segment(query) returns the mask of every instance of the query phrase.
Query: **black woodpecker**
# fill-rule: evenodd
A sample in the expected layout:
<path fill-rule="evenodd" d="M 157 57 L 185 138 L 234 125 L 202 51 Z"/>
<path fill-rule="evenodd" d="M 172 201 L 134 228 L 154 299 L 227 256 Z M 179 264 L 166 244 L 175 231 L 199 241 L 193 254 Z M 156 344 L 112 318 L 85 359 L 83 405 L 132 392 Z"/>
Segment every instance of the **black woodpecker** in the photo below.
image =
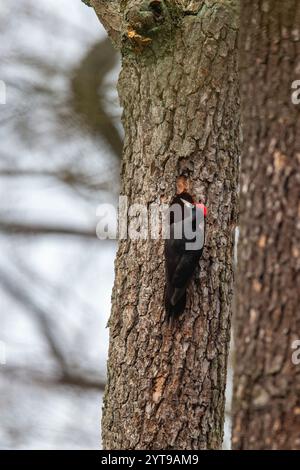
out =
<path fill-rule="evenodd" d="M 168 216 L 169 230 L 167 238 L 165 242 L 165 268 L 166 276 L 165 307 L 168 318 L 180 315 L 184 311 L 186 303 L 186 290 L 202 255 L 205 237 L 205 221 L 207 214 L 207 208 L 201 203 L 196 203 L 190 194 L 184 192 L 175 196 L 170 205 Z"/>

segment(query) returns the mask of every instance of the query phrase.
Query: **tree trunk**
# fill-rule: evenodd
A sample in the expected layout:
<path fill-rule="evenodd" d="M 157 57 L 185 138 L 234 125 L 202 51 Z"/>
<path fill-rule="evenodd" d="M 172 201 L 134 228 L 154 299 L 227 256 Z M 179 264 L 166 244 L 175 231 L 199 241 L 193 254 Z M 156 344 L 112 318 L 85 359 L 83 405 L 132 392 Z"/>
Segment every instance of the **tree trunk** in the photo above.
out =
<path fill-rule="evenodd" d="M 112 300 L 108 370 L 108 383 L 105 395 L 102 425 L 104 449 L 194 449 L 221 448 L 223 435 L 225 382 L 230 330 L 233 271 L 233 249 L 236 220 L 239 134 L 239 106 L 237 76 L 237 13 L 234 1 L 142 1 L 120 1 L 120 19 L 113 15 L 113 26 L 109 26 L 108 10 L 118 12 L 119 1 L 106 2 L 102 10 L 102 0 L 93 0 L 93 4 L 115 43 L 122 48 L 123 66 L 119 82 L 119 93 L 124 112 L 125 141 L 122 170 L 122 195 L 127 195 L 130 204 L 137 202 L 148 206 L 152 203 L 169 203 L 181 181 L 208 206 L 207 236 L 203 259 L 189 291 L 186 311 L 180 319 L 169 325 L 163 307 L 165 280 L 164 267 L 163 240 L 120 240 L 116 263 L 116 274 Z"/>
<path fill-rule="evenodd" d="M 300 144 L 299 136 L 300 108 L 292 103 L 292 82 L 300 77 L 300 2 L 296 0 L 242 0 L 240 50 L 244 147 L 242 163 L 240 237 L 238 260 L 237 308 L 235 326 L 236 361 L 233 402 L 234 406 L 233 449 L 300 449 L 300 368 L 292 363 L 292 343 L 300 335 L 300 287 L 299 212 L 300 189 L 299 180 Z"/>

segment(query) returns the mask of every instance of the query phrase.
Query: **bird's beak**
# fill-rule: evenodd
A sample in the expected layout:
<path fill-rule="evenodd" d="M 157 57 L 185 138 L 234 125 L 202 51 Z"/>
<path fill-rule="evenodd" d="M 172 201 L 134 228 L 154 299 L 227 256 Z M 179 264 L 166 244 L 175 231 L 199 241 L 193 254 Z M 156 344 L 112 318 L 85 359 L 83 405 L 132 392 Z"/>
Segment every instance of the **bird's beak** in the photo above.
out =
<path fill-rule="evenodd" d="M 189 208 L 193 208 L 194 206 L 194 205 L 185 200 L 181 198 L 180 199 L 184 204 L 185 206 Z"/>

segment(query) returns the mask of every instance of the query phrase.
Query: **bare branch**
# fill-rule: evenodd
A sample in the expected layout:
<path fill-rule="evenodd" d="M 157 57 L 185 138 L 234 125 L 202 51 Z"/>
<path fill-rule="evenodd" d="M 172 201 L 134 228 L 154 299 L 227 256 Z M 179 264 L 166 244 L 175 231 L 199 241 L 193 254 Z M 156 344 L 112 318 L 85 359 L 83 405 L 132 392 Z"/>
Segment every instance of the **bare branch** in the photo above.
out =
<path fill-rule="evenodd" d="M 54 333 L 53 321 L 51 321 L 51 316 L 41 307 L 34 302 L 32 298 L 19 284 L 16 279 L 12 279 L 8 273 L 0 269 L 0 284 L 9 295 L 17 302 L 23 306 L 25 305 L 34 315 L 43 334 L 46 339 L 53 354 L 62 371 L 67 370 L 67 363 L 63 349 L 57 340 L 56 336 Z"/>
<path fill-rule="evenodd" d="M 68 359 L 62 343 L 58 339 L 56 333 L 57 329 L 51 317 L 51 313 L 46 310 L 35 302 L 31 295 L 23 288 L 19 278 L 10 274 L 6 271 L 0 269 L 0 285 L 13 299 L 32 313 L 43 335 L 47 342 L 58 367 L 56 375 L 45 376 L 42 371 L 15 366 L 5 367 L 5 373 L 15 375 L 17 379 L 25 380 L 25 379 L 43 386 L 69 386 L 78 387 L 84 389 L 94 389 L 103 390 L 105 386 L 105 380 L 101 378 L 95 370 L 91 370 L 83 369 L 80 364 L 70 363 Z"/>
<path fill-rule="evenodd" d="M 80 62 L 79 66 L 74 69 L 71 83 L 73 95 L 70 103 L 74 109 L 77 115 L 82 116 L 84 125 L 96 136 L 100 133 L 101 137 L 107 142 L 117 157 L 121 159 L 123 144 L 123 140 L 111 115 L 107 110 L 107 94 L 105 88 L 105 80 L 107 76 L 117 63 L 118 56 L 112 45 L 110 39 L 106 38 L 96 43 L 87 53 Z"/>
<path fill-rule="evenodd" d="M 17 281 L 10 276 L 7 272 L 0 270 L 0 284 L 11 297 L 34 314 L 40 328 L 47 342 L 59 368 L 59 374 L 47 376 L 41 371 L 19 366 L 5 366 L 5 373 L 15 376 L 18 379 L 34 382 L 47 386 L 57 386 L 57 385 L 78 387 L 85 389 L 93 389 L 104 390 L 105 385 L 105 381 L 98 377 L 98 372 L 91 370 L 83 370 L 79 365 L 69 364 L 63 347 L 57 339 L 56 330 L 54 323 L 51 318 L 51 314 L 47 312 L 35 302 L 32 298 L 20 285 Z"/>
<path fill-rule="evenodd" d="M 52 178 L 64 183 L 69 186 L 74 187 L 82 187 L 91 190 L 102 191 L 106 191 L 110 190 L 110 185 L 109 181 L 98 181 L 94 176 L 86 174 L 82 172 L 74 172 L 68 169 L 59 169 L 56 171 L 47 170 L 42 169 L 38 170 L 32 169 L 27 169 L 11 168 L 8 167 L 4 168 L 0 168 L 0 177 L 5 177 L 28 178 L 32 177 L 35 178 Z"/>
<path fill-rule="evenodd" d="M 68 227 L 56 225 L 47 225 L 30 223 L 26 223 L 15 221 L 8 221 L 2 220 L 0 223 L 0 232 L 5 233 L 12 236 L 16 236 L 20 235 L 25 236 L 39 236 L 43 235 L 58 236 L 70 236 L 81 237 L 84 239 L 91 239 L 98 240 L 96 234 L 95 228 L 89 229 L 82 229 L 75 227 Z"/>
<path fill-rule="evenodd" d="M 66 386 L 76 387 L 87 390 L 92 389 L 104 391 L 105 385 L 105 381 L 96 377 L 96 371 L 94 379 L 89 373 L 85 374 L 85 370 L 79 373 L 68 369 L 67 373 L 56 376 L 46 376 L 40 371 L 19 366 L 5 366 L 4 373 L 11 377 L 9 378 L 20 380 L 24 382 L 36 383 L 41 386 L 49 387 Z"/>

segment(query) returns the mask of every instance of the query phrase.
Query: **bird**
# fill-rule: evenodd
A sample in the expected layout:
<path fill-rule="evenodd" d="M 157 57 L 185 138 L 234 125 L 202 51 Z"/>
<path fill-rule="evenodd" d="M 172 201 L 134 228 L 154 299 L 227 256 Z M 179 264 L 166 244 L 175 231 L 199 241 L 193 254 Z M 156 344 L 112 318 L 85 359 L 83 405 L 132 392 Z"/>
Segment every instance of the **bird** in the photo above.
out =
<path fill-rule="evenodd" d="M 165 273 L 166 277 L 165 296 L 165 308 L 168 319 L 180 316 L 184 311 L 186 304 L 186 293 L 188 285 L 195 271 L 203 252 L 205 237 L 205 231 L 207 212 L 207 207 L 201 202 L 197 203 L 189 193 L 184 192 L 175 196 L 172 201 L 169 208 L 168 215 L 169 230 L 165 242 L 164 252 L 165 256 Z"/>

